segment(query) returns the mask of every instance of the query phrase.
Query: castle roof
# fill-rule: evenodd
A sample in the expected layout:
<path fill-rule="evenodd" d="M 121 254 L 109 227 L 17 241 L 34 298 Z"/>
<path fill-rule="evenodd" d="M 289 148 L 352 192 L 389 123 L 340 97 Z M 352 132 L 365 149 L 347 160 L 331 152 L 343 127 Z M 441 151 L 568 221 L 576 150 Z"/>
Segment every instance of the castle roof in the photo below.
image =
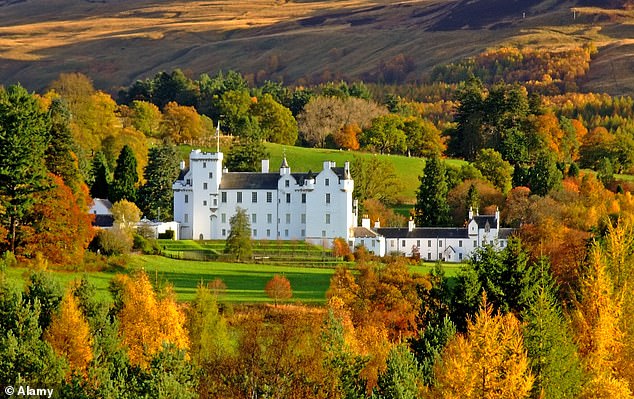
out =
<path fill-rule="evenodd" d="M 479 229 L 484 229 L 488 221 L 489 227 L 493 227 L 497 226 L 497 220 L 495 215 L 477 215 L 473 217 L 473 220 L 475 220 L 477 224 Z"/>
<path fill-rule="evenodd" d="M 409 231 L 409 229 L 405 227 L 401 228 L 393 228 L 388 227 L 384 228 L 378 228 L 376 232 L 387 238 L 456 238 L 469 238 L 467 228 L 439 227 L 419 227 Z"/>
<path fill-rule="evenodd" d="M 242 172 L 226 172 L 222 174 L 220 186 L 220 190 L 237 189 L 277 189 L 280 176 L 278 173 L 243 172 Z"/>

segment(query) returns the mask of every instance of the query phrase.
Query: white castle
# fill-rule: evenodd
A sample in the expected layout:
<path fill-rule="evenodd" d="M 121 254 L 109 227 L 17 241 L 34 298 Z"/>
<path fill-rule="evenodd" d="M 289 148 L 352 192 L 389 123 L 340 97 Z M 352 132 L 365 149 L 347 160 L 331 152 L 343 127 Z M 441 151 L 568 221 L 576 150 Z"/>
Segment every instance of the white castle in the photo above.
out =
<path fill-rule="evenodd" d="M 180 175 L 173 185 L 174 197 L 174 220 L 180 223 L 179 239 L 226 239 L 230 231 L 230 218 L 236 214 L 238 208 L 245 209 L 250 221 L 252 238 L 264 240 L 302 240 L 327 247 L 331 246 L 333 240 L 338 237 L 350 240 L 357 218 L 352 196 L 354 185 L 347 161 L 344 167 L 336 167 L 335 162 L 327 161 L 323 162 L 323 170 L 318 173 L 292 173 L 285 156 L 278 172 L 269 172 L 269 160 L 262 160 L 262 172 L 231 172 L 222 168 L 223 152 L 208 153 L 194 150 L 190 153 L 188 169 L 182 161 Z"/>

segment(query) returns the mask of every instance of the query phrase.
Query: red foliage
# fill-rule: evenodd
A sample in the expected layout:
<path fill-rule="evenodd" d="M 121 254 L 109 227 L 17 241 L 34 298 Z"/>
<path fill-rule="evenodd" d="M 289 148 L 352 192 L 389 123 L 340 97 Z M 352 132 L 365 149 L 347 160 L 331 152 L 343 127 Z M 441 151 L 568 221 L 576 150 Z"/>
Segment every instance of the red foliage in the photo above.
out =
<path fill-rule="evenodd" d="M 91 225 L 93 216 L 88 213 L 86 207 L 81 205 L 86 204 L 87 188 L 75 195 L 70 188 L 64 184 L 63 179 L 51 173 L 50 177 L 53 187 L 38 194 L 33 214 L 34 221 L 32 225 L 31 233 L 26 238 L 24 247 L 21 254 L 30 258 L 39 252 L 51 263 L 57 265 L 74 265 L 82 263 L 84 252 L 94 235 L 94 230 Z"/>

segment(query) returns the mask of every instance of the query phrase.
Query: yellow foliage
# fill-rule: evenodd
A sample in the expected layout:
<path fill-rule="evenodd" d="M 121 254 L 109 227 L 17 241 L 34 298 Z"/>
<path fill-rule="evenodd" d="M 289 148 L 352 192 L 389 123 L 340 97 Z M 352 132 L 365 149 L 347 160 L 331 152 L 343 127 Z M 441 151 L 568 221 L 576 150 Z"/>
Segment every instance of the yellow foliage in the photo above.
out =
<path fill-rule="evenodd" d="M 123 343 L 127 346 L 131 364 L 145 367 L 152 356 L 161 350 L 164 344 L 173 344 L 180 349 L 186 349 L 190 346 L 184 326 L 185 317 L 182 311 L 176 304 L 172 295 L 168 295 L 163 299 L 159 301 L 145 273 L 138 273 L 133 280 L 127 276 L 117 276 L 123 287 L 123 307 L 119 313 L 120 331 Z"/>
<path fill-rule="evenodd" d="M 466 335 L 458 335 L 446 346 L 441 358 L 434 367 L 438 385 L 432 389 L 433 398 L 481 398 L 494 399 L 525 398 L 529 395 L 534 379 L 529 369 L 528 357 L 524 346 L 520 323 L 513 314 L 493 315 L 492 307 L 486 301 L 486 296 L 483 296 L 483 302 L 480 310 L 474 320 L 469 321 Z"/>
<path fill-rule="evenodd" d="M 50 343 L 56 353 L 66 358 L 70 366 L 70 370 L 85 375 L 88 366 L 93 358 L 93 354 L 91 349 L 92 341 L 89 326 L 78 307 L 77 302 L 70 288 L 66 293 L 60 305 L 59 312 L 53 316 L 51 323 L 44 336 L 46 340 Z"/>

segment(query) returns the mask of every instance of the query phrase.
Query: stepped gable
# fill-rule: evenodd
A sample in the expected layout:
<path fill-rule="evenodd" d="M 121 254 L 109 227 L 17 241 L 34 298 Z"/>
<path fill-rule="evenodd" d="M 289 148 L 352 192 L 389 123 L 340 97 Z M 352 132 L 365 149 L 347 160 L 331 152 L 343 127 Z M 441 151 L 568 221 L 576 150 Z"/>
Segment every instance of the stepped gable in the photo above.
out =
<path fill-rule="evenodd" d="M 388 228 L 378 228 L 377 233 L 387 238 L 463 238 L 469 238 L 467 228 L 436 227 L 420 227 L 412 229 L 410 232 L 408 228 Z"/>

